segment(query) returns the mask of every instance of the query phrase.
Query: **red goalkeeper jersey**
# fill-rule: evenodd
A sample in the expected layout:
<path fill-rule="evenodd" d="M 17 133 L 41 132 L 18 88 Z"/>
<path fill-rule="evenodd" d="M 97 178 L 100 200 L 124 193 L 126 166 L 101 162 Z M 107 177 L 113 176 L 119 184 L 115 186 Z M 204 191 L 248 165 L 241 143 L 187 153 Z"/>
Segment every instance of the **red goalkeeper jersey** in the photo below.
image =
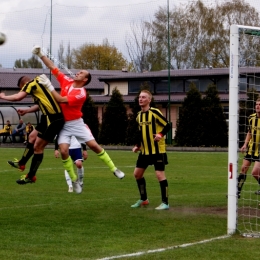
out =
<path fill-rule="evenodd" d="M 82 108 L 87 96 L 86 89 L 85 91 L 84 87 L 80 88 L 74 88 L 73 85 L 74 80 L 64 75 L 63 73 L 59 72 L 57 79 L 59 81 L 61 89 L 61 96 L 67 96 L 68 100 L 68 103 L 60 103 L 60 105 L 65 121 L 69 121 L 74 120 L 81 118 L 83 114 L 81 113 Z"/>

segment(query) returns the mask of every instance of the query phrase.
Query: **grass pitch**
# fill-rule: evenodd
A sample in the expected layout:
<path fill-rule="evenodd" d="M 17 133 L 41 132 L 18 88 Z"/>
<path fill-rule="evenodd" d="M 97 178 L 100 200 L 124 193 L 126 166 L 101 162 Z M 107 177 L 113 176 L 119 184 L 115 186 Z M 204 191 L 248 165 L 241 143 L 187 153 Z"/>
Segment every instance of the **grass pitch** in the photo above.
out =
<path fill-rule="evenodd" d="M 95 259 L 208 259 L 259 259 L 259 252 L 260 240 L 243 238 L 239 235 L 210 241 L 210 239 L 220 237 L 227 234 L 227 153 L 212 153 L 168 152 L 169 164 L 166 168 L 166 174 L 169 184 L 169 211 L 157 211 L 153 209 L 161 203 L 159 184 L 154 174 L 154 168 L 150 166 L 145 174 L 148 196 L 150 203 L 149 207 L 133 209 L 130 207 L 139 197 L 136 183 L 132 175 L 137 155 L 129 151 L 107 151 L 115 163 L 127 176 L 122 180 L 117 179 L 97 157 L 93 152 L 89 151 L 89 159 L 84 163 L 85 173 L 83 194 L 68 193 L 61 161 L 54 158 L 54 151 L 50 149 L 45 151 L 44 160 L 37 174 L 37 180 L 36 184 L 18 185 L 15 181 L 21 175 L 18 171 L 8 166 L 6 162 L 14 157 L 20 158 L 23 148 L 0 148 L 1 181 L 0 220 L 0 259 L 17 260 L 63 260 L 74 259 L 78 260 Z"/>

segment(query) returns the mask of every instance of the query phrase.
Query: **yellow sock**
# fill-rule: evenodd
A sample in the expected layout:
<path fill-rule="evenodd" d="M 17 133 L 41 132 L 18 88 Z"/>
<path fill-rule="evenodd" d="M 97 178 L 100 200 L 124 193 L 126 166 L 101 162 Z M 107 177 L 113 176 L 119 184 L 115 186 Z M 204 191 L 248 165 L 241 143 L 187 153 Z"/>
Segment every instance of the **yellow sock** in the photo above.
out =
<path fill-rule="evenodd" d="M 98 154 L 97 154 L 102 161 L 109 167 L 110 171 L 114 172 L 116 169 L 116 168 L 113 162 L 109 156 L 103 148 L 102 152 L 101 152 Z"/>
<path fill-rule="evenodd" d="M 70 177 L 73 182 L 77 180 L 77 176 L 74 171 L 73 164 L 73 163 L 70 156 L 65 160 L 62 160 L 64 168 L 65 168 L 65 171 L 66 169 Z"/>

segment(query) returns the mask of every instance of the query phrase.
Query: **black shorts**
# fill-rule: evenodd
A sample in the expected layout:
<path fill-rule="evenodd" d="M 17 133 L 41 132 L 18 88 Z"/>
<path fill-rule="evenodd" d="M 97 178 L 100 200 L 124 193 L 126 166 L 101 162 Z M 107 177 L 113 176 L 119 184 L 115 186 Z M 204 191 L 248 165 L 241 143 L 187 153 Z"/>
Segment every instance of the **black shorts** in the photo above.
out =
<path fill-rule="evenodd" d="M 166 153 L 158 154 L 147 155 L 143 155 L 140 153 L 137 160 L 136 165 L 137 169 L 138 168 L 146 169 L 149 165 L 154 165 L 154 169 L 158 171 L 164 171 L 165 169 L 165 165 L 167 165 L 168 164 L 167 155 Z"/>
<path fill-rule="evenodd" d="M 46 116 L 48 115 L 41 115 L 41 119 L 39 124 L 37 125 L 35 129 L 38 131 L 38 137 L 44 140 L 51 142 L 53 142 L 54 139 L 56 135 L 58 135 L 64 124 L 64 118 L 62 114 L 60 113 Z"/>
<path fill-rule="evenodd" d="M 257 161 L 260 162 L 260 157 L 259 156 L 249 155 L 247 152 L 246 155 L 245 154 L 244 159 L 248 161 L 253 162 Z"/>

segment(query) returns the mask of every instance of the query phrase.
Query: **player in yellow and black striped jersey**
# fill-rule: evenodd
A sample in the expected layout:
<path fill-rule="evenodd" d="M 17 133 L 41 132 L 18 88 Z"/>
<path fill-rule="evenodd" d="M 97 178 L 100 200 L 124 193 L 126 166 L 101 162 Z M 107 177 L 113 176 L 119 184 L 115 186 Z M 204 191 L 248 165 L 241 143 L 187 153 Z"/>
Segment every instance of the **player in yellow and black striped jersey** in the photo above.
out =
<path fill-rule="evenodd" d="M 9 161 L 8 162 L 10 165 L 22 171 L 25 169 L 25 164 L 34 153 L 31 163 L 30 170 L 28 174 L 22 176 L 21 179 L 17 180 L 17 184 L 23 184 L 32 183 L 36 181 L 36 174 L 37 170 L 41 163 L 43 158 L 43 154 L 45 146 L 51 141 L 53 141 L 55 136 L 59 133 L 62 128 L 64 124 L 64 119 L 59 104 L 55 100 L 52 95 L 50 91 L 48 90 L 38 82 L 38 77 L 32 80 L 27 76 L 22 76 L 18 81 L 18 86 L 21 90 L 16 94 L 8 96 L 6 97 L 4 93 L 0 93 L 0 98 L 11 101 L 18 101 L 24 99 L 27 95 L 31 95 L 36 105 L 28 109 L 19 109 L 18 113 L 22 116 L 28 113 L 34 112 L 40 110 L 42 113 L 40 121 L 32 132 L 29 136 L 29 139 L 21 160 Z"/>
<path fill-rule="evenodd" d="M 23 91 L 32 96 L 33 99 L 35 103 L 39 105 L 39 110 L 43 113 L 41 114 L 48 115 L 61 114 L 61 109 L 59 105 L 50 92 L 43 86 L 38 82 L 38 77 L 36 77 L 36 78 L 28 82 L 22 87 L 21 91 Z M 19 80 L 18 82 L 18 86 L 20 84 Z M 24 78 L 20 78 L 20 82 L 22 79 Z"/>
<path fill-rule="evenodd" d="M 248 117 L 248 130 L 245 141 L 242 147 L 241 148 L 241 152 L 245 152 L 246 150 L 246 154 L 244 157 L 241 169 L 241 171 L 238 177 L 237 194 L 238 198 L 240 198 L 241 193 L 243 185 L 246 179 L 246 175 L 249 168 L 252 162 L 254 162 L 254 166 L 252 170 L 252 174 L 259 184 L 260 185 L 259 171 L 260 163 L 259 144 L 260 146 L 260 99 L 259 97 L 256 101 L 255 108 L 256 113 L 252 114 Z M 260 196 L 260 191 L 257 191 L 256 194 Z"/>
<path fill-rule="evenodd" d="M 154 141 L 154 137 L 156 133 L 160 133 L 164 136 L 169 130 L 170 129 L 170 125 L 167 120 L 162 114 L 159 109 L 150 107 L 147 111 L 144 112 L 140 111 L 137 116 L 136 120 L 139 126 L 140 133 L 141 135 L 140 146 L 140 150 L 143 155 L 161 154 L 166 153 L 165 142 L 165 138 L 162 138 L 158 141 Z"/>
<path fill-rule="evenodd" d="M 150 107 L 150 105 L 152 98 L 152 94 L 146 90 L 142 90 L 139 96 L 139 103 L 141 110 L 138 114 L 136 119 L 139 127 L 139 135 L 140 139 L 138 144 L 132 149 L 134 153 L 140 151 L 136 164 L 136 167 L 134 171 L 134 176 L 136 180 L 140 195 L 140 199 L 130 207 L 135 208 L 145 205 L 148 205 L 149 203 L 147 196 L 145 179 L 143 176 L 146 169 L 149 165 L 154 165 L 155 172 L 158 180 L 160 184 L 161 192 L 162 203 L 155 209 L 160 210 L 164 210 L 169 209 L 168 198 L 168 183 L 165 174 L 165 165 L 168 164 L 165 144 L 165 140 L 164 136 L 170 129 L 171 125 L 158 109 Z"/>

